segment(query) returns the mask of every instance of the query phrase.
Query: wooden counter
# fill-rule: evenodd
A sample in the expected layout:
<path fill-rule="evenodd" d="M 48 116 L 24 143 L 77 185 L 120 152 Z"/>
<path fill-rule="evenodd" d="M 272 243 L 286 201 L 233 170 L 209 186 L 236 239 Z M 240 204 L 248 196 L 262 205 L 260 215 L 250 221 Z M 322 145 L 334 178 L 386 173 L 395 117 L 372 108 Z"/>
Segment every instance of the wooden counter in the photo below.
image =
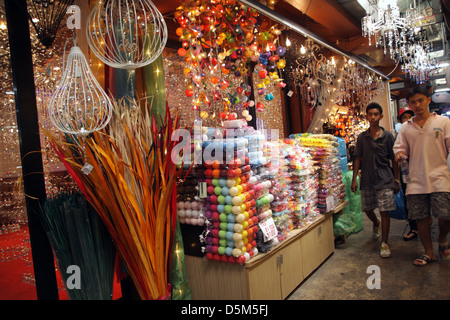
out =
<path fill-rule="evenodd" d="M 213 261 L 209 261 L 202 257 L 186 256 L 185 263 L 187 275 L 193 299 L 203 300 L 275 300 L 284 299 L 309 275 L 334 252 L 333 213 L 341 210 L 347 203 L 343 203 L 331 212 L 325 215 L 319 215 L 309 226 L 292 230 L 286 239 L 266 253 L 260 253 L 245 264 L 241 265 Z"/>

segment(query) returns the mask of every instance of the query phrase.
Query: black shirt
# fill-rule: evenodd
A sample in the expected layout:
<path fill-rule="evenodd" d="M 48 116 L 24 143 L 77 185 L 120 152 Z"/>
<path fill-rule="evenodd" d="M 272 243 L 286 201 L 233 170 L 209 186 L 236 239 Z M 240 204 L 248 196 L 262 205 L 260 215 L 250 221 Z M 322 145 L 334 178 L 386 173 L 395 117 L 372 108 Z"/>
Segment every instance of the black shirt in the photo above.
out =
<path fill-rule="evenodd" d="M 391 160 L 394 160 L 395 156 L 393 152 L 394 138 L 393 134 L 381 127 L 380 127 L 383 131 L 382 135 L 377 139 L 373 139 L 369 130 L 365 131 L 358 136 L 354 153 L 354 157 L 361 157 L 361 172 L 360 189 L 362 190 L 377 189 L 392 189 L 395 187 L 395 183 L 393 173 L 391 166 Z"/>

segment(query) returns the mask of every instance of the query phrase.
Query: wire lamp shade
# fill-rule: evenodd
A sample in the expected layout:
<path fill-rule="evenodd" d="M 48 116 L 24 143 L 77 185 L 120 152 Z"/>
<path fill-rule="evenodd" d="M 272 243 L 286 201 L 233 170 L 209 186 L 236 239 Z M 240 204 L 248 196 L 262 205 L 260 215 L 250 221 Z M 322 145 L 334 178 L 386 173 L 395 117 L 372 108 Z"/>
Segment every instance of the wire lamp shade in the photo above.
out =
<path fill-rule="evenodd" d="M 142 67 L 151 63 L 160 55 L 166 44 L 167 40 L 167 27 L 163 17 L 154 4 L 149 0 L 108 0 L 104 1 L 100 0 L 92 10 L 88 18 L 86 31 L 88 43 L 91 50 L 101 61 L 110 66 L 115 68 L 130 69 L 134 69 Z"/>
<path fill-rule="evenodd" d="M 50 119 L 55 127 L 61 131 L 71 134 L 85 136 L 95 131 L 101 130 L 107 125 L 111 118 L 112 114 L 112 104 L 109 98 L 92 73 L 89 67 L 85 57 L 79 47 L 73 46 L 69 53 L 61 81 L 51 99 L 48 110 Z"/>
<path fill-rule="evenodd" d="M 27 11 L 28 17 L 34 28 L 41 43 L 48 49 L 53 44 L 60 24 L 66 13 L 69 6 L 73 4 L 74 0 L 27 0 Z"/>

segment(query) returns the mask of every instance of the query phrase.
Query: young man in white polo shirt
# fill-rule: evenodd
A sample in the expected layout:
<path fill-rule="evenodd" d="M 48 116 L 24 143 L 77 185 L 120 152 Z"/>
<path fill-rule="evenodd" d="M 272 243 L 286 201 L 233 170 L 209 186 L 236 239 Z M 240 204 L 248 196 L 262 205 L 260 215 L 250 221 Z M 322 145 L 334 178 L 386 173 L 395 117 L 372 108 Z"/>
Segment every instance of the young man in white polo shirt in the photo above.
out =
<path fill-rule="evenodd" d="M 450 229 L 450 173 L 447 166 L 447 159 L 450 149 L 450 119 L 430 112 L 429 107 L 431 97 L 428 89 L 424 87 L 417 87 L 410 90 L 407 97 L 409 106 L 416 115 L 402 125 L 394 146 L 395 160 L 409 159 L 409 181 L 406 192 L 408 213 L 411 219 L 417 220 L 419 236 L 424 247 L 426 253 L 413 261 L 415 266 L 424 266 L 436 260 L 432 246 L 430 226 L 431 214 L 437 217 L 439 222 L 439 254 L 442 259 L 450 259 L 450 252 L 447 240 L 447 235 Z"/>

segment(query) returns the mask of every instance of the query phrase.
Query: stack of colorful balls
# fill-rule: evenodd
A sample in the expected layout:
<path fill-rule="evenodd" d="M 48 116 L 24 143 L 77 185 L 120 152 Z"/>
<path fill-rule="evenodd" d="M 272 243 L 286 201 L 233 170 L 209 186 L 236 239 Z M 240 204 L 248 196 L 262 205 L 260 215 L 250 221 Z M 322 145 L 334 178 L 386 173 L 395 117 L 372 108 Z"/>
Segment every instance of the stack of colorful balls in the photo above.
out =
<path fill-rule="evenodd" d="M 282 241 L 286 239 L 292 229 L 294 228 L 291 217 L 291 213 L 293 210 L 291 183 L 291 179 L 288 170 L 286 158 L 285 144 L 281 141 L 274 141 L 272 148 L 280 151 L 279 155 L 276 161 L 278 169 L 272 180 L 272 185 L 270 191 L 274 198 L 274 200 L 271 204 L 272 216 L 278 231 L 278 241 Z"/>
<path fill-rule="evenodd" d="M 209 219 L 208 229 L 204 238 L 204 249 L 208 260 L 243 264 L 258 253 L 254 239 L 255 235 L 258 230 L 258 219 L 256 213 L 255 192 L 249 180 L 251 171 L 248 157 L 245 156 L 243 161 L 238 157 L 229 159 L 230 144 L 234 145 L 233 150 L 235 155 L 239 154 L 239 148 L 242 144 L 240 139 L 232 139 L 228 138 L 224 140 L 214 140 L 215 145 L 222 143 L 223 149 L 228 151 L 223 161 L 217 159 L 212 161 L 205 160 L 204 164 L 207 189 L 206 208 L 205 216 Z"/>
<path fill-rule="evenodd" d="M 259 143 L 260 151 L 263 155 L 263 161 L 252 167 L 253 175 L 250 179 L 253 183 L 256 194 L 256 207 L 260 223 L 265 222 L 270 219 L 272 219 L 272 214 L 271 203 L 274 199 L 274 196 L 270 192 L 272 185 L 272 179 L 274 176 L 274 172 L 271 168 L 271 159 L 267 147 L 267 143 L 264 139 Z M 271 248 L 278 243 L 278 239 L 276 236 L 272 239 L 268 239 L 261 229 L 256 236 L 256 241 L 259 252 L 267 252 Z"/>
<path fill-rule="evenodd" d="M 295 140 L 285 140 L 286 146 L 287 159 L 289 162 L 289 169 L 291 180 L 291 187 L 293 194 L 294 209 L 292 215 L 292 219 L 295 227 L 301 227 L 309 224 L 316 215 L 316 211 L 318 187 L 318 175 L 310 154 L 310 149 L 306 147 L 301 147 L 296 144 Z"/>
<path fill-rule="evenodd" d="M 183 170 L 183 174 L 181 176 L 185 178 L 177 180 L 177 212 L 180 223 L 201 226 L 203 226 L 205 222 L 204 210 L 204 206 L 203 202 L 198 196 L 198 179 L 193 175 L 188 173 L 189 170 Z"/>
<path fill-rule="evenodd" d="M 316 166 L 318 166 L 319 178 L 318 201 L 317 206 L 321 213 L 325 213 L 335 208 L 345 197 L 345 186 L 342 181 L 342 171 L 338 154 L 338 143 L 336 137 L 328 134 L 307 135 L 303 134 L 299 134 L 294 137 L 300 145 L 309 147 L 311 151 L 311 154 Z M 332 202 L 328 201 L 328 203 L 333 203 L 332 208 L 327 203 L 327 198 L 332 197 Z"/>

